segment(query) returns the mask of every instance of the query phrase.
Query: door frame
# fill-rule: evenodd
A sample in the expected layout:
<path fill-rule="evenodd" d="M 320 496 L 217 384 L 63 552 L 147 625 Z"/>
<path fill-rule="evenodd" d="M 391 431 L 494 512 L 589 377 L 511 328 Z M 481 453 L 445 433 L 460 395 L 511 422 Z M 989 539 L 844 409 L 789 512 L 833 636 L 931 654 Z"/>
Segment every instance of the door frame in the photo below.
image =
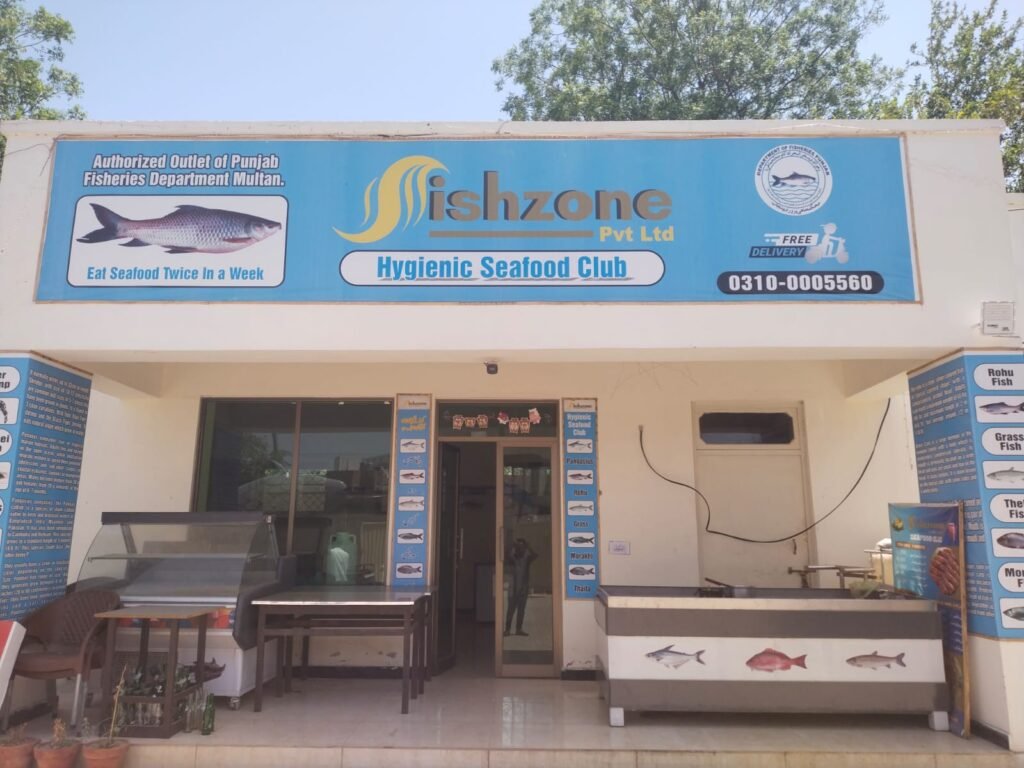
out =
<path fill-rule="evenodd" d="M 553 437 L 440 436 L 435 429 L 435 455 L 439 455 L 441 445 L 445 443 L 486 443 L 495 445 L 496 461 L 494 525 L 495 529 L 495 592 L 492 596 L 495 606 L 494 675 L 500 677 L 557 678 L 561 673 L 563 646 L 563 581 L 564 547 L 561 472 L 561 430 Z M 504 554 L 501 541 L 504 497 L 502 451 L 504 445 L 528 447 L 551 447 L 552 493 L 551 529 L 552 543 L 552 631 L 553 659 L 551 665 L 502 665 L 500 624 L 504 621 L 504 590 L 498 586 L 503 584 L 503 566 Z M 440 522 L 438 514 L 432 522 L 435 556 L 440 545 Z M 504 402 L 516 403 L 539 402 L 530 400 L 511 399 L 498 401 L 492 400 L 470 401 L 484 403 Z M 436 556 L 433 561 L 435 572 L 441 567 L 440 558 Z M 439 483 L 435 483 L 434 502 L 438 503 Z M 435 411 L 445 402 L 437 398 L 434 403 Z M 435 481 L 440 471 L 440 462 L 436 462 Z M 558 405 L 561 416 L 561 401 Z"/>
<path fill-rule="evenodd" d="M 747 401 L 724 400 L 720 401 L 699 400 L 691 403 L 692 436 L 694 480 L 699 485 L 700 480 L 697 476 L 697 456 L 702 453 L 746 453 L 755 454 L 769 452 L 799 455 L 802 478 L 802 488 L 805 501 L 804 506 L 803 526 L 809 526 L 815 518 L 814 501 L 811 487 L 809 457 L 805 419 L 805 405 L 803 400 L 783 400 L 774 402 L 765 400 Z M 699 419 L 701 415 L 709 412 L 736 413 L 773 413 L 786 412 L 792 416 L 794 427 L 794 441 L 789 444 L 706 444 L 701 440 Z M 811 528 L 805 533 L 806 539 L 808 563 L 816 562 L 818 548 L 815 528 Z M 703 580 L 704 566 L 698 535 L 698 559 L 699 575 Z M 697 502 L 698 528 L 702 531 L 701 510 L 705 516 L 709 512 Z"/>

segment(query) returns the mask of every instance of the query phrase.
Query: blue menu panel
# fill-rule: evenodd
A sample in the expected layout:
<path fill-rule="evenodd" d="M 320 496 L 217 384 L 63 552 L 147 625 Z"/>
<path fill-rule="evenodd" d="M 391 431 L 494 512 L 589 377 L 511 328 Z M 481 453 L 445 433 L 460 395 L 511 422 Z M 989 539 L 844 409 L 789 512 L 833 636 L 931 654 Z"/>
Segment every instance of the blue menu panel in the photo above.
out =
<path fill-rule="evenodd" d="M 395 450 L 396 466 L 393 487 L 393 570 L 391 582 L 394 586 L 422 586 L 427 584 L 428 514 L 430 494 L 431 400 L 429 395 L 399 395 L 397 399 L 397 421 Z"/>
<path fill-rule="evenodd" d="M 65 590 L 91 385 L 90 379 L 28 356 L 0 357 L 0 618 L 17 620 L 38 607 L 63 594 Z"/>
<path fill-rule="evenodd" d="M 597 402 L 592 399 L 573 399 L 563 401 L 564 471 L 563 475 L 566 547 L 566 598 L 595 598 L 599 580 L 599 561 L 600 543 L 599 539 L 597 449 Z"/>

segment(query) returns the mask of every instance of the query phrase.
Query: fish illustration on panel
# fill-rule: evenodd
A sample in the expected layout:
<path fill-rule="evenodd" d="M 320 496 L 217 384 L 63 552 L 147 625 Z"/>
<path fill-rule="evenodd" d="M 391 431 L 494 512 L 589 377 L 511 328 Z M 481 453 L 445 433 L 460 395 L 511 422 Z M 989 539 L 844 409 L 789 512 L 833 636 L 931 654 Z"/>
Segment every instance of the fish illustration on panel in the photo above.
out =
<path fill-rule="evenodd" d="M 574 471 L 567 474 L 567 479 L 570 484 L 589 484 L 593 482 L 593 471 Z"/>
<path fill-rule="evenodd" d="M 574 515 L 594 515 L 594 502 L 572 502 L 568 504 L 568 513 Z"/>
<path fill-rule="evenodd" d="M 400 529 L 396 535 L 400 541 L 405 542 L 417 541 L 422 542 L 424 539 L 424 534 L 422 529 Z"/>
<path fill-rule="evenodd" d="M 1015 606 L 1007 609 L 1003 611 L 1004 615 L 1017 621 L 1024 621 L 1024 606 Z"/>
<path fill-rule="evenodd" d="M 7 407 L 5 403 L 0 399 L 0 413 L 3 417 L 3 423 L 8 423 L 9 419 L 9 415 Z"/>
<path fill-rule="evenodd" d="M 575 535 L 568 538 L 569 543 L 578 546 L 594 546 L 595 542 L 595 536 L 593 535 L 586 536 L 582 535 Z"/>
<path fill-rule="evenodd" d="M 574 566 L 568 569 L 571 575 L 582 578 L 596 575 L 594 567 Z"/>
<path fill-rule="evenodd" d="M 403 564 L 396 567 L 397 574 L 405 575 L 422 574 L 422 564 Z"/>
<path fill-rule="evenodd" d="M 574 439 L 567 442 L 566 446 L 569 453 L 592 453 L 593 449 L 593 439 Z"/>
<path fill-rule="evenodd" d="M 997 543 L 1006 548 L 1024 549 L 1024 532 L 1011 531 L 1000 536 L 996 539 Z"/>
<path fill-rule="evenodd" d="M 817 184 L 817 178 L 794 171 L 787 176 L 781 177 L 775 175 L 771 175 L 771 187 L 796 187 L 801 188 L 813 184 Z"/>
<path fill-rule="evenodd" d="M 404 452 L 425 451 L 426 441 L 422 439 L 404 439 L 400 441 L 400 451 Z"/>
<path fill-rule="evenodd" d="M 229 253 L 250 246 L 271 236 L 281 229 L 281 223 L 245 213 L 192 205 L 180 205 L 172 212 L 158 219 L 129 219 L 100 204 L 90 203 L 101 227 L 77 239 L 82 243 L 97 243 L 128 238 L 127 242 L 119 244 L 126 247 L 141 247 L 153 245 L 165 248 L 167 253 Z"/>
<path fill-rule="evenodd" d="M 421 483 L 425 481 L 425 472 L 417 470 L 400 471 L 400 482 L 407 483 Z"/>
<path fill-rule="evenodd" d="M 688 653 L 672 649 L 675 644 L 671 644 L 665 647 L 645 654 L 646 657 L 667 667 L 675 669 L 693 660 L 702 665 L 706 665 L 701 657 L 705 650 L 700 650 L 693 653 Z"/>
<path fill-rule="evenodd" d="M 989 479 L 1001 482 L 1021 482 L 1024 478 L 1024 472 L 1013 467 L 1009 469 L 992 471 L 986 475 Z"/>
<path fill-rule="evenodd" d="M 398 507 L 400 511 L 425 511 L 425 496 L 400 496 L 398 500 Z"/>
<path fill-rule="evenodd" d="M 875 670 L 882 668 L 890 668 L 894 665 L 901 667 L 906 667 L 904 660 L 906 654 L 901 652 L 895 656 L 888 656 L 880 655 L 876 650 L 871 653 L 854 656 L 846 659 L 846 663 L 855 667 Z"/>
<path fill-rule="evenodd" d="M 979 406 L 979 409 L 990 415 L 1001 415 L 1020 414 L 1024 415 L 1024 404 L 1020 404 L 1015 406 L 1001 401 L 994 403 L 990 403 Z"/>
<path fill-rule="evenodd" d="M 752 670 L 766 672 L 787 671 L 796 666 L 806 669 L 806 654 L 796 657 L 790 657 L 780 651 L 770 648 L 766 649 L 747 660 L 746 665 Z"/>

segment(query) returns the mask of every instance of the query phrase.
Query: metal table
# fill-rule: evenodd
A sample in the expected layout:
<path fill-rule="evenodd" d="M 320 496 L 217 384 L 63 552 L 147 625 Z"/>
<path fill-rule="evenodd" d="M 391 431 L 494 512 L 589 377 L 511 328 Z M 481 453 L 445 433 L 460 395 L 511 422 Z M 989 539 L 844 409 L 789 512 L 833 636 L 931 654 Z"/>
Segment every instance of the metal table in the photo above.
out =
<path fill-rule="evenodd" d="M 408 713 L 410 700 L 422 692 L 427 673 L 429 652 L 426 647 L 430 636 L 426 626 L 431 592 L 426 588 L 398 588 L 379 586 L 348 586 L 344 587 L 297 588 L 271 594 L 252 601 L 258 610 L 257 629 L 257 655 L 254 702 L 254 712 L 262 710 L 264 653 L 267 639 L 273 637 L 283 638 L 278 644 L 276 694 L 281 697 L 285 684 L 290 690 L 292 641 L 299 636 L 306 642 L 310 636 L 403 636 L 402 683 L 402 714 Z M 268 617 L 279 617 L 278 622 L 268 624 Z"/>
<path fill-rule="evenodd" d="M 161 699 L 145 696 L 121 696 L 124 703 L 157 702 L 162 704 L 161 724 L 152 726 L 128 726 L 125 736 L 152 736 L 167 738 L 182 729 L 185 724 L 177 716 L 176 705 L 178 701 L 192 694 L 205 680 L 205 650 L 208 616 L 217 611 L 216 607 L 197 605 L 164 605 L 157 604 L 125 607 L 96 614 L 96 618 L 107 620 L 105 660 L 101 678 L 103 712 L 111 706 L 117 626 L 122 619 L 142 620 L 138 665 L 145 676 L 148 660 L 150 622 L 156 620 L 167 621 L 170 631 L 166 667 L 165 691 Z M 181 623 L 195 621 L 197 629 L 196 685 L 177 692 L 174 683 L 178 662 L 178 645 Z"/>

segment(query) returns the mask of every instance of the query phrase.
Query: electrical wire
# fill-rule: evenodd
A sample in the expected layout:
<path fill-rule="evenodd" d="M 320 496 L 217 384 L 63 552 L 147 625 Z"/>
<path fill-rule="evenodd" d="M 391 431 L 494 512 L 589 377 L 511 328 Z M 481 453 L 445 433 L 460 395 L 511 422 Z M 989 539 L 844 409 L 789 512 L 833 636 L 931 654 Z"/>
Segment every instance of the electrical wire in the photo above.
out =
<path fill-rule="evenodd" d="M 871 464 L 875 455 L 883 428 L 891 407 L 891 398 L 889 398 L 879 424 L 871 451 L 864 466 L 854 484 L 838 503 L 827 513 L 799 531 L 791 535 L 773 539 L 754 539 L 716 530 L 711 528 L 712 508 L 708 500 L 702 492 L 693 485 L 667 477 L 656 469 L 651 463 L 646 453 L 643 436 L 643 426 L 639 425 L 639 440 L 641 453 L 647 465 L 654 474 L 669 483 L 687 488 L 699 496 L 707 508 L 707 517 L 704 528 L 705 532 L 712 534 L 747 543 L 762 544 L 774 544 L 789 541 L 809 531 L 835 513 L 847 500 L 853 493 L 859 485 Z"/>

